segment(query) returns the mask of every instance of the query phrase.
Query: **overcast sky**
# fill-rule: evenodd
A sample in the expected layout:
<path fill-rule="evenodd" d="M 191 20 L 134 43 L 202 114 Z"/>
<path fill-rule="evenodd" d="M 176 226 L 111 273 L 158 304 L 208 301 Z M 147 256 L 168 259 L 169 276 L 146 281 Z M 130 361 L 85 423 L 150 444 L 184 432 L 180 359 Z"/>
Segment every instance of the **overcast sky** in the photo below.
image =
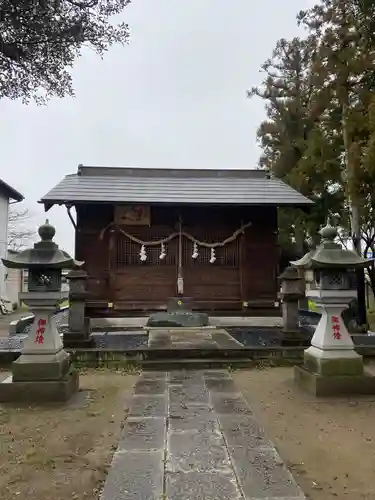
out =
<path fill-rule="evenodd" d="M 246 89 L 258 84 L 263 76 L 258 71 L 263 61 L 269 57 L 276 42 L 280 37 L 291 38 L 299 34 L 295 19 L 296 13 L 311 4 L 310 0 L 266 1 L 238 0 L 134 0 L 122 16 L 131 27 L 132 33 L 130 45 L 111 49 L 103 61 L 91 52 L 85 53 L 75 66 L 73 73 L 76 98 L 54 99 L 44 108 L 4 100 L 0 102 L 0 123 L 1 177 L 26 196 L 25 205 L 35 214 L 30 224 L 35 227 L 45 220 L 44 210 L 36 202 L 67 174 L 75 173 L 79 163 L 89 165 L 194 168 L 255 168 L 259 155 L 256 139 L 256 130 L 264 115 L 263 102 L 246 99 Z M 56 241 L 69 252 L 73 252 L 73 229 L 64 208 L 56 206 L 48 212 L 49 221 L 57 227 Z"/>

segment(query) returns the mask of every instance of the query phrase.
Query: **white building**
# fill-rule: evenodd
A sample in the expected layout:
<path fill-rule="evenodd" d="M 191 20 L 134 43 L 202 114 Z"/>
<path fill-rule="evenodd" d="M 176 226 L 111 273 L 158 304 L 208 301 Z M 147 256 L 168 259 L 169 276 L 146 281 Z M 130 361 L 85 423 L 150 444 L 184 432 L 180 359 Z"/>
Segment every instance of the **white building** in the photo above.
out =
<path fill-rule="evenodd" d="M 8 229 L 9 207 L 10 204 L 20 202 L 24 199 L 23 195 L 21 194 L 2 180 L 0 178 L 0 258 L 7 258 L 8 242 Z M 6 297 L 6 281 L 7 271 L 0 260 L 0 298 Z"/>

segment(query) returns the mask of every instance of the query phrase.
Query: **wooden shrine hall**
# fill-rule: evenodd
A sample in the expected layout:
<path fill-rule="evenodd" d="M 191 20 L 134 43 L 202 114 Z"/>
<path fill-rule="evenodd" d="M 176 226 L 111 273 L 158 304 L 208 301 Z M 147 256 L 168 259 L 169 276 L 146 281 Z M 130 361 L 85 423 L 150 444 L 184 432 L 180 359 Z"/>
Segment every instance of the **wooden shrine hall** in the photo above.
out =
<path fill-rule="evenodd" d="M 77 173 L 68 175 L 41 199 L 46 211 L 54 205 L 65 205 L 75 229 L 75 259 L 85 262 L 84 267 L 88 274 L 86 312 L 89 317 L 100 315 L 122 316 L 137 311 L 153 311 L 167 309 L 168 298 L 182 295 L 191 298 L 193 309 L 205 311 L 242 311 L 246 314 L 275 314 L 275 303 L 277 299 L 279 250 L 278 241 L 277 208 L 283 206 L 305 207 L 312 202 L 280 180 L 269 177 L 263 170 L 208 170 L 92 167 L 79 165 Z"/>

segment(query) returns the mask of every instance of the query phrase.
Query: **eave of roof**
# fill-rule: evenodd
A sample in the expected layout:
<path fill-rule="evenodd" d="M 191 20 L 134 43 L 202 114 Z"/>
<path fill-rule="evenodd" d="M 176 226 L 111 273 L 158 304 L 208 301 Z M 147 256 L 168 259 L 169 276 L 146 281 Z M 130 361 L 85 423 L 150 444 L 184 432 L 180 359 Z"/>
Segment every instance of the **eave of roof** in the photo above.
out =
<path fill-rule="evenodd" d="M 45 205 L 46 211 L 55 204 L 102 203 L 132 203 L 218 205 L 264 205 L 287 206 L 306 206 L 311 205 L 312 201 L 302 195 L 279 179 L 269 178 L 263 170 L 224 170 L 170 169 L 119 168 L 105 167 L 86 167 L 79 165 L 77 174 L 68 175 L 39 201 Z"/>
<path fill-rule="evenodd" d="M 24 196 L 11 186 L 1 179 L 0 180 L 0 189 L 5 193 L 7 197 L 14 200 L 18 202 L 20 202 L 24 200 Z"/>

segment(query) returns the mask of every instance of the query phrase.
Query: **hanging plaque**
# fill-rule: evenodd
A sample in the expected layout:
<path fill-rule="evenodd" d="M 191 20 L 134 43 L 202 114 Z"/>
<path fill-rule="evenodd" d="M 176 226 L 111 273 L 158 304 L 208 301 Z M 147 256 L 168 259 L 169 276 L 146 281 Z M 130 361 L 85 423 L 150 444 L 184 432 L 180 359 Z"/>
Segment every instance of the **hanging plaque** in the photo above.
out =
<path fill-rule="evenodd" d="M 132 226 L 150 226 L 151 219 L 150 214 L 150 206 L 144 205 L 116 205 L 114 213 L 114 221 L 116 224 Z"/>

